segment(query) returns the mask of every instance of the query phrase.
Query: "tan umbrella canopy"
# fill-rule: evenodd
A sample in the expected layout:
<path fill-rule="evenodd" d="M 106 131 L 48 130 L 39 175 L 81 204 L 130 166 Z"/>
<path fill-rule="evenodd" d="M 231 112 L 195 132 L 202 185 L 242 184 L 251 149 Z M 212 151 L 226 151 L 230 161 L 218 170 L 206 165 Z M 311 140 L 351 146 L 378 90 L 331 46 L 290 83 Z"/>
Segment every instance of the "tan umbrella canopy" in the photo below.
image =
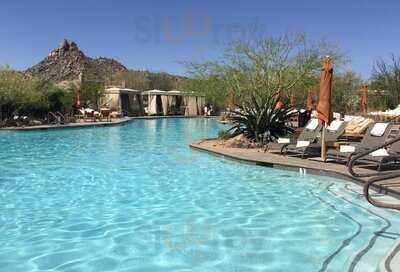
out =
<path fill-rule="evenodd" d="M 329 125 L 333 119 L 332 104 L 332 87 L 333 67 L 332 58 L 328 56 L 324 58 L 324 59 L 320 77 L 320 91 L 319 100 L 317 108 L 319 122 L 324 124 Z"/>
<path fill-rule="evenodd" d="M 361 88 L 360 102 L 360 106 L 361 112 L 363 112 L 365 114 L 367 113 L 368 99 L 368 85 L 363 85 Z"/>
<path fill-rule="evenodd" d="M 230 111 L 234 111 L 236 107 L 235 94 L 233 90 L 231 90 L 229 94 L 229 99 L 228 106 Z"/>
<path fill-rule="evenodd" d="M 312 111 L 314 107 L 313 91 L 309 89 L 307 97 L 306 110 L 308 111 Z"/>
<path fill-rule="evenodd" d="M 321 158 L 325 163 L 327 158 L 326 153 L 326 147 L 325 138 L 326 126 L 330 124 L 333 119 L 332 104 L 332 89 L 333 67 L 332 58 L 328 56 L 324 58 L 320 78 L 320 93 L 319 100 L 317 108 L 319 122 L 324 125 L 322 133 Z"/>

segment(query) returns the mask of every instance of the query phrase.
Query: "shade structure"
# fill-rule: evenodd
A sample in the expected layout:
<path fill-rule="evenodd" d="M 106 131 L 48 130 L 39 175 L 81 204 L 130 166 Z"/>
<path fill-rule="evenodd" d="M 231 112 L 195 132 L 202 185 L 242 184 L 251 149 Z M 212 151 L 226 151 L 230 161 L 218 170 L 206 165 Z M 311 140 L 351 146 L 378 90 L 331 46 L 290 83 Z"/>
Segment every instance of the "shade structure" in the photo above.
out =
<path fill-rule="evenodd" d="M 164 116 L 167 116 L 169 112 L 168 111 L 170 106 L 170 102 L 172 102 L 172 99 L 170 99 L 170 96 L 164 95 L 162 95 L 161 98 L 163 113 Z"/>
<path fill-rule="evenodd" d="M 198 107 L 197 100 L 196 96 L 192 95 L 187 95 L 189 96 L 185 96 L 184 100 L 185 100 L 186 109 L 185 114 L 187 116 L 194 116 L 198 115 Z"/>
<path fill-rule="evenodd" d="M 197 96 L 196 98 L 197 102 L 197 109 L 198 115 L 200 115 L 204 114 L 204 110 L 202 109 L 204 109 L 205 101 L 205 97 L 201 96 Z"/>
<path fill-rule="evenodd" d="M 144 113 L 143 105 L 143 101 L 141 91 L 127 88 L 115 87 L 110 87 L 105 90 L 104 96 L 100 99 L 100 103 L 101 107 L 105 107 L 110 109 L 112 111 L 123 112 L 129 116 L 136 116 L 140 115 Z"/>
<path fill-rule="evenodd" d="M 168 113 L 168 99 L 164 96 L 168 95 L 168 92 L 160 90 L 154 89 L 153 90 L 143 91 L 142 93 L 143 97 L 145 95 L 149 97 L 147 99 L 148 101 L 147 115 L 167 115 Z"/>
<path fill-rule="evenodd" d="M 321 124 L 322 123 L 329 125 L 333 119 L 332 104 L 332 87 L 333 67 L 332 58 L 328 56 L 324 58 L 320 78 L 320 92 L 318 106 L 317 105 L 318 118 Z"/>
<path fill-rule="evenodd" d="M 149 96 L 148 104 L 148 108 L 147 112 L 149 115 L 153 115 L 157 114 L 157 100 L 156 96 Z"/>
<path fill-rule="evenodd" d="M 367 113 L 368 101 L 368 85 L 364 85 L 361 87 L 360 100 L 360 106 L 361 112 L 365 114 Z"/>
<path fill-rule="evenodd" d="M 313 92 L 314 91 L 310 90 L 308 92 L 306 106 L 306 110 L 308 111 L 312 111 L 314 107 Z"/>

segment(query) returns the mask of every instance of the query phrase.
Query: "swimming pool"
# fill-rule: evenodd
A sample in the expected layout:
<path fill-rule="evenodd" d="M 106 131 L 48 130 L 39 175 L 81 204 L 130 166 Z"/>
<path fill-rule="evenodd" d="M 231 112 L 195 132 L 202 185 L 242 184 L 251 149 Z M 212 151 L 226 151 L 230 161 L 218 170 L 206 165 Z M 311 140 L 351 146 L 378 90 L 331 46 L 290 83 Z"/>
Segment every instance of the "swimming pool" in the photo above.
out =
<path fill-rule="evenodd" d="M 192 119 L 137 120 L 124 125 L 111 127 L 25 132 L 5 132 L 0 134 L 0 271 L 359 271 L 394 270 L 391 252 L 396 252 L 400 231 L 400 221 L 397 213 L 372 207 L 365 202 L 356 185 L 340 180 L 244 164 L 223 159 L 189 149 L 188 144 L 197 139 L 216 136 L 220 127 L 213 119 Z"/>

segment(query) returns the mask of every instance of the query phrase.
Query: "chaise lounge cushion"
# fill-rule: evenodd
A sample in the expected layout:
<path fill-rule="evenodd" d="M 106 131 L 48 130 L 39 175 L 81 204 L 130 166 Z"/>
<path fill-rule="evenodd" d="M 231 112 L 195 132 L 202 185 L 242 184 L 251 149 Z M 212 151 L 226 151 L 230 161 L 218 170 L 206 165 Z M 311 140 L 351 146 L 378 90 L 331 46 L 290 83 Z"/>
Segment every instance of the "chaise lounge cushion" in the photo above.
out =
<path fill-rule="evenodd" d="M 349 145 L 340 145 L 340 152 L 347 153 L 351 153 L 355 151 L 355 146 Z"/>
<path fill-rule="evenodd" d="M 336 120 L 334 120 L 327 128 L 327 130 L 331 132 L 335 132 L 340 128 L 344 121 Z"/>
<path fill-rule="evenodd" d="M 386 149 L 384 148 L 380 148 L 382 149 L 379 149 L 375 151 L 370 153 L 371 156 L 376 157 L 389 156 L 389 155 Z"/>
<path fill-rule="evenodd" d="M 376 137 L 380 137 L 383 136 L 389 124 L 390 123 L 376 123 L 370 132 L 371 135 Z"/>
<path fill-rule="evenodd" d="M 278 138 L 277 142 L 280 144 L 289 144 L 290 142 L 290 138 Z"/>
<path fill-rule="evenodd" d="M 319 124 L 318 119 L 311 119 L 307 125 L 306 128 L 308 130 L 312 130 L 312 131 L 316 129 L 317 128 Z"/>
<path fill-rule="evenodd" d="M 310 145 L 310 141 L 300 141 L 302 140 L 298 141 L 297 142 L 296 148 L 306 147 Z"/>

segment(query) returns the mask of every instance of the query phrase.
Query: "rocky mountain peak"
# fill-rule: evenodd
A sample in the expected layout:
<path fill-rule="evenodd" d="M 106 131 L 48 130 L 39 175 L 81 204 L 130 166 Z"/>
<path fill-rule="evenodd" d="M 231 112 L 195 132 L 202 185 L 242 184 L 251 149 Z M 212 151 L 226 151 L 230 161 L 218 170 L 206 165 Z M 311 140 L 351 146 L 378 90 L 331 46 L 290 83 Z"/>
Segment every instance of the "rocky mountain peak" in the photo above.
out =
<path fill-rule="evenodd" d="M 107 58 L 103 58 L 93 59 L 85 55 L 79 48 L 75 42 L 64 39 L 60 44 L 59 47 L 51 51 L 50 54 L 39 63 L 26 70 L 25 73 L 29 76 L 58 83 L 68 81 L 74 81 L 79 80 L 81 76 L 84 80 L 93 81 L 106 81 L 107 78 L 121 72 L 126 72 L 127 68 L 115 60 Z"/>

